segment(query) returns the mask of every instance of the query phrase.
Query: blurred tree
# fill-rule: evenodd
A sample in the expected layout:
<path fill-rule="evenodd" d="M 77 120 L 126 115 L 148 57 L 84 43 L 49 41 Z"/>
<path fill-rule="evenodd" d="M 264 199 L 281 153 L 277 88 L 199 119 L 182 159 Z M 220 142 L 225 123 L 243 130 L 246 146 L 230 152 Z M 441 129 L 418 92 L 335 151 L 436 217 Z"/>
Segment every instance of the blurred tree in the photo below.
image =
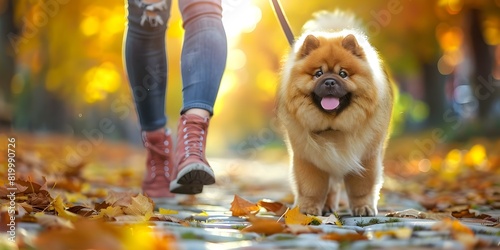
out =
<path fill-rule="evenodd" d="M 493 64 L 493 49 L 485 40 L 483 32 L 483 11 L 477 8 L 469 8 L 465 14 L 469 20 L 469 26 L 467 32 L 469 36 L 472 55 L 471 61 L 473 62 L 474 68 L 471 77 L 471 81 L 474 91 L 473 92 L 479 103 L 478 114 L 479 119 L 485 120 L 495 115 L 493 111 L 494 104 L 500 100 L 500 84 L 493 84 L 492 80 Z M 491 6 L 487 5 L 482 8 L 490 8 Z M 500 114 L 496 114 L 498 117 Z"/>
<path fill-rule="evenodd" d="M 441 21 L 453 27 L 449 30 L 454 30 L 455 36 L 447 36 L 451 32 L 441 34 L 438 38 L 442 38 L 442 46 L 444 50 L 442 59 L 446 57 L 451 58 L 448 66 L 452 72 L 452 77 L 461 77 L 464 83 L 470 85 L 470 95 L 476 104 L 472 117 L 463 116 L 464 126 L 452 132 L 457 139 L 464 139 L 477 135 L 490 136 L 500 135 L 498 128 L 500 124 L 500 81 L 494 77 L 495 63 L 500 59 L 494 57 L 495 48 L 500 46 L 500 2 L 492 0 L 483 0 L 477 1 L 471 0 L 451 1 L 441 1 L 440 6 L 444 13 Z M 454 97 L 453 102 L 458 103 L 463 101 L 459 95 Z M 452 52 L 453 44 L 460 48 L 457 52 Z M 450 72 L 441 72 L 446 75 Z M 455 37 L 459 39 L 449 39 Z"/>
<path fill-rule="evenodd" d="M 10 128 L 12 121 L 12 105 L 11 82 L 14 75 L 15 61 L 15 54 L 10 45 L 9 35 L 18 33 L 17 29 L 14 24 L 14 12 L 13 10 L 14 6 L 13 0 L 1 0 L 0 3 L 0 65 L 0 130 L 6 129 Z"/>
<path fill-rule="evenodd" d="M 16 79 L 12 84 L 18 88 L 15 92 L 20 95 L 18 101 L 20 101 L 15 110 L 14 117 L 14 124 L 16 128 L 22 130 L 52 132 L 63 132 L 65 129 L 65 123 L 68 114 L 67 105 L 60 95 L 47 89 L 47 76 L 51 67 L 52 60 L 58 60 L 50 56 L 53 50 L 52 46 L 56 37 L 51 36 L 50 29 L 50 19 L 57 15 L 60 7 L 58 1 L 52 1 L 44 2 L 40 1 L 32 2 L 21 2 L 17 1 L 14 6 L 15 10 L 14 15 L 14 19 L 21 32 L 8 36 L 10 46 L 16 53 L 16 59 L 18 62 L 16 69 Z M 59 54 L 62 51 L 56 50 Z M 9 93 L 13 94 L 12 89 Z"/>
<path fill-rule="evenodd" d="M 13 1 L 15 12 L 11 15 L 21 32 L 10 38 L 11 47 L 16 51 L 17 66 L 16 71 L 16 80 L 13 84 L 17 89 L 7 91 L 16 96 L 16 110 L 14 120 L 16 129 L 34 131 L 62 132 L 82 136 L 83 132 L 99 127 L 99 122 L 104 119 L 112 119 L 117 129 L 107 136 L 128 138 L 132 127 L 129 121 L 134 119 L 134 112 L 129 112 L 131 99 L 122 98 L 121 94 L 130 93 L 123 74 L 121 52 L 122 38 L 125 21 L 124 2 L 119 0 L 100 2 L 75 1 Z"/>

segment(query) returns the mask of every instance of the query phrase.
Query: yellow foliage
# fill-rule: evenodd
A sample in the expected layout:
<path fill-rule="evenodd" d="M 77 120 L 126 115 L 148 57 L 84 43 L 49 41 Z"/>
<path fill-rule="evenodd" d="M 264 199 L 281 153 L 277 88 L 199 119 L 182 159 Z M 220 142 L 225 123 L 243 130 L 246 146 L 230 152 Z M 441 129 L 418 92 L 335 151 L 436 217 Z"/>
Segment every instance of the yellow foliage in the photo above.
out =
<path fill-rule="evenodd" d="M 209 216 L 207 212 L 205 211 L 203 211 L 197 214 L 195 215 L 200 216 Z"/>
<path fill-rule="evenodd" d="M 151 227 L 144 225 L 139 224 L 132 226 L 123 239 L 124 250 L 133 250 L 142 249 L 146 250 L 165 249 L 176 249 L 174 244 L 176 240 L 174 235 L 167 233 L 158 231 Z"/>
<path fill-rule="evenodd" d="M 480 144 L 476 144 L 470 149 L 464 157 L 464 162 L 466 165 L 480 168 L 485 165 L 488 159 L 487 158 L 486 150 L 484 146 Z"/>
<path fill-rule="evenodd" d="M 169 209 L 159 208 L 159 213 L 163 215 L 166 215 L 177 214 L 180 213 L 176 210 Z"/>
<path fill-rule="evenodd" d="M 108 206 L 107 208 L 103 209 L 101 209 L 98 215 L 93 218 L 112 218 L 123 215 L 124 213 L 121 207 L 117 206 Z"/>
<path fill-rule="evenodd" d="M 88 200 L 87 196 L 86 196 L 80 192 L 76 192 L 78 193 L 65 193 L 64 195 L 67 201 L 71 203 L 81 202 L 86 200 L 87 198 Z"/>
<path fill-rule="evenodd" d="M 285 214 L 285 223 L 288 225 L 292 224 L 307 225 L 311 223 L 314 219 L 312 216 L 310 216 L 303 214 L 300 212 L 300 208 L 298 206 L 296 207 L 291 209 L 286 213 Z"/>
<path fill-rule="evenodd" d="M 53 205 L 58 215 L 58 216 L 73 222 L 81 218 L 82 217 L 78 215 L 69 211 L 67 211 L 63 202 L 63 199 L 58 195 L 54 200 Z"/>
<path fill-rule="evenodd" d="M 446 156 L 444 162 L 445 171 L 451 173 L 455 173 L 459 170 L 462 160 L 462 153 L 461 151 L 457 149 L 452 149 Z"/>

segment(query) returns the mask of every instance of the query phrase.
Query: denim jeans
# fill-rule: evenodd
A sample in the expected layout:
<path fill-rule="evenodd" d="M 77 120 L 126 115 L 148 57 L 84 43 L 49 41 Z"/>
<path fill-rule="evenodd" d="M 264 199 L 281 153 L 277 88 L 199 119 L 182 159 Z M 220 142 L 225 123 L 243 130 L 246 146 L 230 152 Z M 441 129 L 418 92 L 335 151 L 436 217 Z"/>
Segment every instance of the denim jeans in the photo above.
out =
<path fill-rule="evenodd" d="M 142 0 L 127 0 L 128 20 L 126 29 L 124 50 L 126 71 L 133 95 L 142 131 L 151 131 L 165 126 L 167 119 L 165 111 L 167 76 L 167 56 L 165 36 L 171 9 L 171 0 L 163 0 L 158 3 L 150 4 L 144 4 Z M 190 109 L 195 108 L 206 109 L 212 116 L 214 105 L 226 63 L 227 51 L 227 39 L 221 19 L 222 15 L 221 0 L 179 0 L 179 8 L 181 12 L 185 31 L 181 59 L 181 64 L 183 104 L 181 114 Z"/>

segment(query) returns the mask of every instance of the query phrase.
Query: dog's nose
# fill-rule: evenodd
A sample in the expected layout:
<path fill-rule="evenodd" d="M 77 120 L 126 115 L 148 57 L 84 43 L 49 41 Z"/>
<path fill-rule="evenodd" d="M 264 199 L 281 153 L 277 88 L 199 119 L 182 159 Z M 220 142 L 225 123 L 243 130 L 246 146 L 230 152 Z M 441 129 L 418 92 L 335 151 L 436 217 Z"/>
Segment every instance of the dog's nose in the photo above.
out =
<path fill-rule="evenodd" d="M 338 84 L 336 80 L 331 78 L 327 79 L 322 83 L 327 87 L 332 87 Z"/>

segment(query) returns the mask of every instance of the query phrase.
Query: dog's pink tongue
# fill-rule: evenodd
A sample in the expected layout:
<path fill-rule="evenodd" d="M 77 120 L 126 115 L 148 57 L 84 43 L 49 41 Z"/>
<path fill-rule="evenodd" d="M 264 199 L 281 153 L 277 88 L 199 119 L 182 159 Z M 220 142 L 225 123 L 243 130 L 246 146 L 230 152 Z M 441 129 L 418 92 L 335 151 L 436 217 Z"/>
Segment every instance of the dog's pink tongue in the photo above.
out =
<path fill-rule="evenodd" d="M 326 110 L 332 110 L 338 107 L 339 105 L 339 99 L 334 97 L 323 97 L 321 101 L 321 106 Z"/>

